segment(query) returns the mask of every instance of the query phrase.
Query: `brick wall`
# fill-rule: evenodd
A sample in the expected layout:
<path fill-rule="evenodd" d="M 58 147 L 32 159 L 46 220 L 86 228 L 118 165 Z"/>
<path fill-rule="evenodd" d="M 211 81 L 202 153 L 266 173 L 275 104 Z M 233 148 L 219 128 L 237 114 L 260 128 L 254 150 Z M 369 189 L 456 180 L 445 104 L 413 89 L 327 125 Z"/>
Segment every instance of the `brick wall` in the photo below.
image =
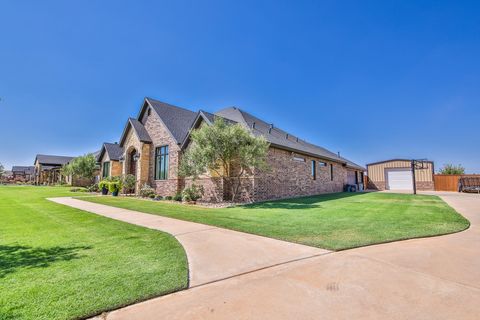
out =
<path fill-rule="evenodd" d="M 169 195 L 172 196 L 179 191 L 183 182 L 178 177 L 179 155 L 180 149 L 176 142 L 170 134 L 156 113 L 152 111 L 149 116 L 146 111 L 141 121 L 144 125 L 152 140 L 152 144 L 149 153 L 149 160 L 148 165 L 149 169 L 148 182 L 156 191 L 160 195 L 165 196 Z M 168 179 L 164 180 L 155 180 L 155 153 L 156 147 L 168 145 L 169 153 L 169 158 Z"/>
<path fill-rule="evenodd" d="M 343 191 L 343 187 L 346 182 L 347 176 L 347 169 L 340 164 L 335 163 L 297 154 L 292 154 L 292 152 L 270 147 L 267 160 L 271 170 L 263 172 L 256 172 L 254 179 L 253 196 L 253 201 L 258 201 L 311 195 Z M 313 179 L 311 173 L 311 160 L 316 160 L 316 180 Z M 330 165 L 333 164 L 333 182 L 330 173 Z M 305 161 L 294 160 L 294 156 L 304 158 Z M 320 166 L 318 162 L 324 162 L 328 166 Z"/>

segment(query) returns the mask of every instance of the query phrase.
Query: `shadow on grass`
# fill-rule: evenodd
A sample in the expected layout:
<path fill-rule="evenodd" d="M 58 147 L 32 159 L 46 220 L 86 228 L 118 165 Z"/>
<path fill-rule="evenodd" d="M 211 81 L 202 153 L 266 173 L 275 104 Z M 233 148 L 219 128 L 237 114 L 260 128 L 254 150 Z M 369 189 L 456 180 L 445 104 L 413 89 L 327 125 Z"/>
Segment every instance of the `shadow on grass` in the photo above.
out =
<path fill-rule="evenodd" d="M 342 192 L 340 193 L 326 194 L 306 197 L 276 200 L 255 203 L 242 206 L 242 208 L 249 209 L 305 209 L 320 208 L 322 207 L 321 203 L 323 202 L 341 199 L 364 194 L 365 193 L 356 193 Z"/>
<path fill-rule="evenodd" d="M 69 261 L 75 259 L 82 258 L 79 254 L 80 251 L 91 249 L 91 246 L 78 246 L 62 247 L 58 246 L 46 248 L 15 245 L 0 245 L 0 278 L 4 277 L 8 274 L 15 272 L 23 268 L 43 268 L 48 266 L 55 262 L 62 261 Z"/>

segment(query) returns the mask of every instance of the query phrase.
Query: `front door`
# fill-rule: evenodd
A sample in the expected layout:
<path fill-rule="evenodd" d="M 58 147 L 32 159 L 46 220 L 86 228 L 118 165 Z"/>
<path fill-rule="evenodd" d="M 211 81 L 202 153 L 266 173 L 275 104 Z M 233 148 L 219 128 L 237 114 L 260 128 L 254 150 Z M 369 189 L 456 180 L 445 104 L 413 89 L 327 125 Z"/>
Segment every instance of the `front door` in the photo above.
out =
<path fill-rule="evenodd" d="M 130 154 L 129 157 L 129 168 L 128 173 L 133 175 L 136 176 L 137 165 L 136 152 L 134 149 Z"/>

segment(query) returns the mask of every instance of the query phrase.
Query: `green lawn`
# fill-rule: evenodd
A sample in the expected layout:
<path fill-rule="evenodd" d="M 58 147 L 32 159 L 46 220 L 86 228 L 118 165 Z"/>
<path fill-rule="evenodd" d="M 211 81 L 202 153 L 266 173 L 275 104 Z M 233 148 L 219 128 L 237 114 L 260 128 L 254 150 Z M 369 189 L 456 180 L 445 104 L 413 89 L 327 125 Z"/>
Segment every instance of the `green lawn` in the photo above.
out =
<path fill-rule="evenodd" d="M 180 244 L 170 235 L 95 215 L 47 201 L 45 197 L 64 196 L 73 196 L 68 188 L 48 187 L 4 186 L 0 188 L 0 319 L 67 319 L 84 317 L 155 296 L 186 288 L 188 283 L 188 269 L 185 252 Z"/>
<path fill-rule="evenodd" d="M 172 203 L 148 201 L 122 197 L 90 197 L 82 199 L 93 202 L 146 212 L 179 219 L 197 222 L 289 241 L 332 250 L 339 250 L 372 244 L 404 239 L 451 233 L 465 229 L 469 226 L 469 222 L 436 196 L 381 193 L 339 193 L 326 195 L 268 202 L 221 209 L 210 209 Z"/>

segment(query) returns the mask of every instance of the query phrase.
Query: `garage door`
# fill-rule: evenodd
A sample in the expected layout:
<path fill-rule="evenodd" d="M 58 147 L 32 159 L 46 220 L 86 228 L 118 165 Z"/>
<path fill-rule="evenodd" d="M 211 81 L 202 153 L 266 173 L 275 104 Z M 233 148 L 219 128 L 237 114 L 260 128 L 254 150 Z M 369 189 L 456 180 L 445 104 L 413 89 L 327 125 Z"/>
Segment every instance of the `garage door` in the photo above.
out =
<path fill-rule="evenodd" d="M 413 190 L 412 173 L 409 168 L 402 168 L 400 169 L 386 169 L 387 187 L 390 190 Z"/>

